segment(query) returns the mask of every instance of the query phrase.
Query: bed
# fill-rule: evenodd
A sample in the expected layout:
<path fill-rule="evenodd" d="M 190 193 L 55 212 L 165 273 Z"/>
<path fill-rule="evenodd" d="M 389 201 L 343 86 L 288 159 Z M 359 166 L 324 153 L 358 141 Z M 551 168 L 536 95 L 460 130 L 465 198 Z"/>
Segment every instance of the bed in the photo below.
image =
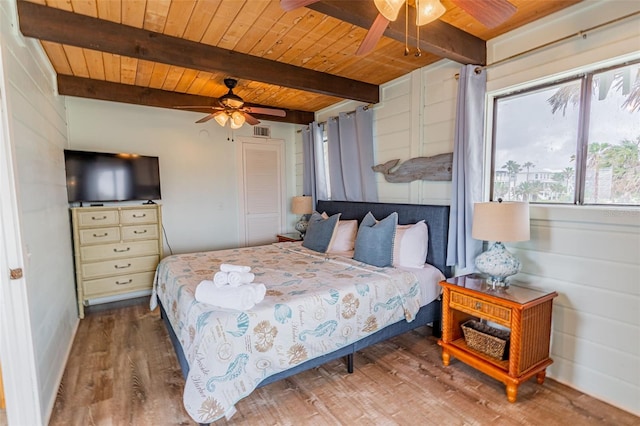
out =
<path fill-rule="evenodd" d="M 340 255 L 318 253 L 303 247 L 298 243 L 277 243 L 273 245 L 169 256 L 158 265 L 151 304 L 153 308 L 159 306 L 186 380 L 184 398 L 185 407 L 192 418 L 203 425 L 224 417 L 230 418 L 235 411 L 234 404 L 257 388 L 344 356 L 349 373 L 353 371 L 353 356 L 358 350 L 421 326 L 433 323 L 434 332 L 439 331 L 440 303 L 436 292 L 425 299 L 425 288 L 418 276 L 405 268 L 379 268 Z M 412 224 L 424 220 L 428 228 L 428 247 L 426 260 L 440 276 L 451 277 L 451 270 L 446 265 L 449 206 L 326 201 L 318 201 L 317 210 L 331 216 L 340 212 L 340 221 L 361 220 L 369 211 L 378 219 L 397 211 L 399 224 Z M 265 299 L 247 312 L 222 309 L 195 301 L 194 293 L 198 283 L 212 275 L 223 262 L 252 266 L 256 282 L 263 282 L 268 289 Z"/>

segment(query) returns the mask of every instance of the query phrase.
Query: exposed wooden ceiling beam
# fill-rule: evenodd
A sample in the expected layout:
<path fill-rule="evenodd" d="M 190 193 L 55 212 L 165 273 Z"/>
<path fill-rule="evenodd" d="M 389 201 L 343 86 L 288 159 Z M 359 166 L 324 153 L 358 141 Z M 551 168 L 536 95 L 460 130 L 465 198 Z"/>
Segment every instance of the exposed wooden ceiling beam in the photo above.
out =
<path fill-rule="evenodd" d="M 72 96 L 141 105 L 210 113 L 208 106 L 218 106 L 217 98 L 192 95 L 122 84 L 64 75 L 57 75 L 58 92 L 62 95 Z M 261 120 L 265 120 L 307 125 L 315 119 L 313 112 L 285 109 L 286 117 L 281 117 L 252 113 L 251 115 Z M 175 108 L 179 106 L 196 106 L 201 104 L 203 108 Z M 245 106 L 266 107 L 261 105 L 246 103 Z"/>
<path fill-rule="evenodd" d="M 373 103 L 379 102 L 379 86 L 262 58 L 145 30 L 20 0 L 17 2 L 20 30 L 24 36 L 150 61 L 210 72 L 223 72 L 235 77 L 307 91 L 341 98 Z"/>
<path fill-rule="evenodd" d="M 485 41 L 444 22 L 437 20 L 431 23 L 420 27 L 420 48 L 427 52 L 464 64 L 486 65 L 486 45 Z M 330 0 L 317 2 L 306 6 L 311 9 L 357 26 L 368 29 L 374 21 L 378 13 L 372 1 L 360 1 Z M 401 42 L 405 43 L 405 14 L 403 9 L 396 20 L 390 23 L 383 35 Z M 409 44 L 416 47 L 415 14 L 415 7 L 409 7 Z"/>

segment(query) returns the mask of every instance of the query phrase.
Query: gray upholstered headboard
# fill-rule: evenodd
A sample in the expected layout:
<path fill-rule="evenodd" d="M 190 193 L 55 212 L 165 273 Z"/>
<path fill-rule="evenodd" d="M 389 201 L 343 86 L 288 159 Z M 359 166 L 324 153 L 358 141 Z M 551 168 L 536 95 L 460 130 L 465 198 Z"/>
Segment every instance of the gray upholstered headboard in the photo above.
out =
<path fill-rule="evenodd" d="M 318 200 L 317 207 L 317 212 L 325 212 L 330 215 L 342 212 L 341 220 L 351 220 L 355 219 L 359 221 L 370 211 L 379 220 L 394 212 L 398 212 L 398 224 L 411 224 L 425 219 L 429 234 L 429 245 L 426 261 L 439 269 L 449 278 L 452 274 L 451 267 L 446 265 L 446 257 L 448 236 L 449 214 L 450 206 L 406 204 L 361 202 L 337 201 L 330 201 Z"/>

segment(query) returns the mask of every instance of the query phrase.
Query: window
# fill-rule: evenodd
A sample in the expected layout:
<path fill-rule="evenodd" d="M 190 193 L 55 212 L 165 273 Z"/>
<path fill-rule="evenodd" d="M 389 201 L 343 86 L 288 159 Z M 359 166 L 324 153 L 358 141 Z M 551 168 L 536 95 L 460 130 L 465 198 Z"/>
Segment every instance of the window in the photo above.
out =
<path fill-rule="evenodd" d="M 589 73 L 550 84 L 494 98 L 494 114 L 492 199 L 499 199 L 544 203 L 640 205 L 640 62 Z"/>

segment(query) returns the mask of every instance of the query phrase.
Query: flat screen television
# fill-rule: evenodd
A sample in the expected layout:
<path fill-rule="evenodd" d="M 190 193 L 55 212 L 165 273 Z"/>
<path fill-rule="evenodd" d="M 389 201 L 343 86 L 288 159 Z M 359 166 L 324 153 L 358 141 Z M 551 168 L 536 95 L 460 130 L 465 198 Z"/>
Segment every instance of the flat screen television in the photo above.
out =
<path fill-rule="evenodd" d="M 145 156 L 134 154 L 90 152 L 86 151 L 64 150 L 67 182 L 68 202 L 97 202 L 143 200 L 157 200 L 161 198 L 159 170 L 159 157 Z"/>

